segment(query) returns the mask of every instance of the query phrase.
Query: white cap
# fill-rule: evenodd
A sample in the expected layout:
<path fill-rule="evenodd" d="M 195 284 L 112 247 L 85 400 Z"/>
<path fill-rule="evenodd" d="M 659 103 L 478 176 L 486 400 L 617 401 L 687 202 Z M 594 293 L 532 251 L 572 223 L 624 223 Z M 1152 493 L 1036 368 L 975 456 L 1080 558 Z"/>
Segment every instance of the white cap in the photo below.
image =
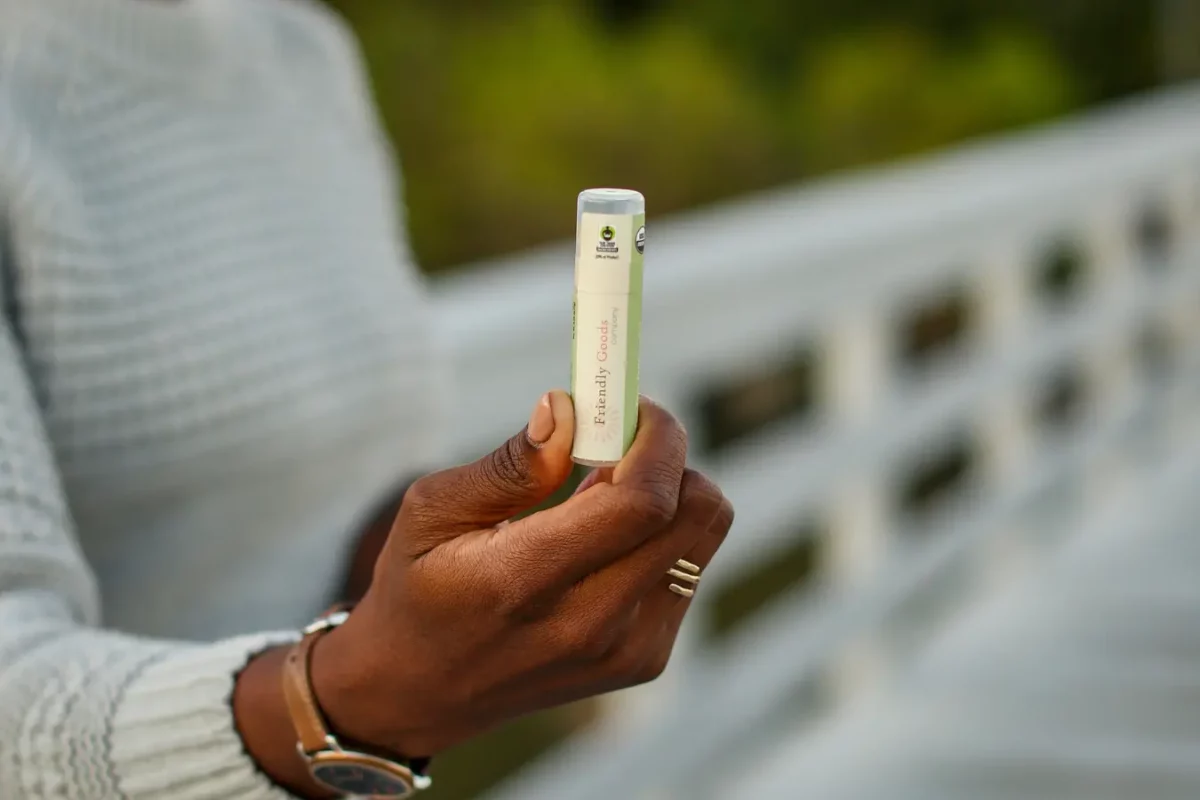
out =
<path fill-rule="evenodd" d="M 645 214 L 645 200 L 642 194 L 634 190 L 611 188 L 595 188 L 582 191 L 578 198 L 578 214 L 591 213 L 633 215 Z"/>

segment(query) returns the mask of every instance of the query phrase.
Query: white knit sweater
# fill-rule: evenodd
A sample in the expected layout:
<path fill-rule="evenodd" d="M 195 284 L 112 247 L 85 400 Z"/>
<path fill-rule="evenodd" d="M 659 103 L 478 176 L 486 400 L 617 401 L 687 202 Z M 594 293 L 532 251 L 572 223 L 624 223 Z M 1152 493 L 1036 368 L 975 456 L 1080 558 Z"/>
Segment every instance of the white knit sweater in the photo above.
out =
<path fill-rule="evenodd" d="M 244 753 L 228 704 L 236 674 L 254 652 L 285 639 L 328 599 L 350 535 L 373 505 L 435 459 L 439 380 L 419 281 L 402 246 L 390 164 L 364 86 L 356 52 L 344 28 L 315 2 L 298 0 L 0 0 L 0 727 L 0 800 L 192 800 L 204 798 L 255 800 L 280 796 Z"/>

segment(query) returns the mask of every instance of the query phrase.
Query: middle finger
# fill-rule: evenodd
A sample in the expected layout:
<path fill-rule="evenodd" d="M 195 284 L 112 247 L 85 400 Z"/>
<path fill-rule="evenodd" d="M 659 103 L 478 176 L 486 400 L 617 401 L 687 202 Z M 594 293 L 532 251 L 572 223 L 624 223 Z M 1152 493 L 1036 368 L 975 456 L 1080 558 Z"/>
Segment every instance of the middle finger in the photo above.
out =
<path fill-rule="evenodd" d="M 630 608 L 657 589 L 667 570 L 671 569 L 681 553 L 689 552 L 697 545 L 727 505 L 727 501 L 713 483 L 698 472 L 687 470 L 683 477 L 678 515 L 671 525 L 632 552 L 580 581 L 571 593 L 580 603 L 606 609 Z"/>

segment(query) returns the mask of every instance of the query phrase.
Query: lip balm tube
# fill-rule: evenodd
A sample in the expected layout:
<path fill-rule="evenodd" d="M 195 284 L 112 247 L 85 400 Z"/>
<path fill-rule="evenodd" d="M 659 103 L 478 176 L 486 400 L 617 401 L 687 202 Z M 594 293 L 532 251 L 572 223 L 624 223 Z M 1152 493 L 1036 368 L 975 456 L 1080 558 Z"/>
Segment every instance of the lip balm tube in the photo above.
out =
<path fill-rule="evenodd" d="M 572 456 L 576 463 L 588 466 L 613 466 L 621 460 L 632 443 L 638 420 L 640 331 L 642 306 L 645 199 L 639 192 L 621 189 L 588 189 L 578 197 L 571 390 L 575 409 L 575 435 Z"/>

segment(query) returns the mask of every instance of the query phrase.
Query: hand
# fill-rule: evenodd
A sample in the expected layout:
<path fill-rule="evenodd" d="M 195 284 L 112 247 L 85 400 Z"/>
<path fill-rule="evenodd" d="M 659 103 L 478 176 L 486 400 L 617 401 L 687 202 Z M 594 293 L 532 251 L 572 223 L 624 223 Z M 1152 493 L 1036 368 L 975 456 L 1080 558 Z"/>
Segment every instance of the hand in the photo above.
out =
<path fill-rule="evenodd" d="M 508 719 L 553 706 L 650 681 L 664 671 L 689 602 L 669 590 L 667 572 L 680 557 L 704 567 L 711 561 L 733 522 L 733 508 L 714 484 L 686 466 L 687 435 L 677 421 L 662 408 L 643 398 L 637 435 L 628 455 L 617 468 L 597 471 L 566 503 L 510 523 L 506 520 L 548 498 L 572 471 L 573 410 L 568 395 L 557 391 L 542 399 L 525 430 L 479 462 L 422 477 L 408 490 L 377 566 L 372 586 L 347 623 L 322 639 L 314 650 L 312 675 L 316 695 L 337 735 L 413 757 L 432 755 Z"/>

